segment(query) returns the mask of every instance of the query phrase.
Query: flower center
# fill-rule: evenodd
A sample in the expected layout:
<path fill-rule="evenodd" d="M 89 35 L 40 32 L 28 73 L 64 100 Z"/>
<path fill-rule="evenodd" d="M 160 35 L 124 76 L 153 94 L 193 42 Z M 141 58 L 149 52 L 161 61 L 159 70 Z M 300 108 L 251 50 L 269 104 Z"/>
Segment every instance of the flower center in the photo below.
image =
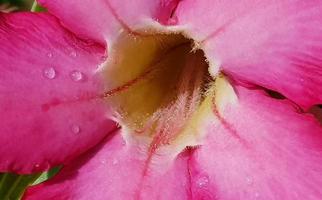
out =
<path fill-rule="evenodd" d="M 201 108 L 201 104 L 205 101 L 206 93 L 212 79 L 208 72 L 208 66 L 202 50 L 192 50 L 193 45 L 193 41 L 186 38 L 180 34 L 165 34 L 137 35 L 122 33 L 115 44 L 110 49 L 110 53 L 109 58 L 103 69 L 104 76 L 110 78 L 106 81 L 109 88 L 105 95 L 110 104 L 114 109 L 118 122 L 126 129 L 130 136 L 152 138 L 152 143 L 155 148 L 171 143 L 182 135 L 186 126 Z"/>

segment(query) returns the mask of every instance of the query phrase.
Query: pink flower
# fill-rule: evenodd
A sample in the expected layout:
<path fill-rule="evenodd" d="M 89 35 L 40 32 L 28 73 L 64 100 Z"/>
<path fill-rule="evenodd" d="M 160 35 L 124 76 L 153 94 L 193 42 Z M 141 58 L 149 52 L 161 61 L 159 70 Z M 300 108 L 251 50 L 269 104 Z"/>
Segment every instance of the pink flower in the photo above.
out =
<path fill-rule="evenodd" d="M 0 156 L 0 170 L 22 173 L 42 171 L 61 164 L 65 165 L 59 174 L 47 182 L 31 187 L 23 198 L 28 200 L 65 199 L 85 200 L 128 199 L 215 199 L 230 200 L 269 199 L 284 200 L 305 199 L 322 200 L 322 138 L 321 123 L 307 111 L 322 102 L 322 0 L 245 0 L 241 1 L 185 0 L 142 0 L 138 1 L 124 0 L 82 0 L 39 0 L 48 9 L 50 13 L 17 13 L 0 15 L 1 68 L 0 79 Z"/>

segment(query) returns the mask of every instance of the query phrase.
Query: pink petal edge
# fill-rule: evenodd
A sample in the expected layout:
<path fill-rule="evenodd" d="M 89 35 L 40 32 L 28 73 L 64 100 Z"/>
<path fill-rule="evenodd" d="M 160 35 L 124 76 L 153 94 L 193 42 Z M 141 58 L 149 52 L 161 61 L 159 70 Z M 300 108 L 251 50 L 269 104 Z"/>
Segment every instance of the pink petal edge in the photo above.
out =
<path fill-rule="evenodd" d="M 207 58 L 212 64 L 211 72 L 217 72 L 219 67 L 225 73 L 234 78 L 280 92 L 286 97 L 307 109 L 316 104 L 322 104 L 322 28 L 322 1 L 312 0 L 303 1 L 299 0 L 292 1 L 284 0 L 277 1 L 265 0 L 245 0 L 236 2 L 232 0 L 222 1 L 202 0 L 197 1 L 191 0 L 186 0 L 180 2 L 175 14 L 178 19 L 178 24 L 184 27 L 186 33 L 197 40 L 201 42 L 201 46 L 205 51 Z"/>
<path fill-rule="evenodd" d="M 146 161 L 146 157 L 143 146 L 135 146 L 125 145 L 121 135 L 121 131 L 116 131 L 114 135 L 98 146 L 90 152 L 66 165 L 59 174 L 49 181 L 29 188 L 23 199 L 26 200 L 36 200 L 71 199 L 84 200 L 93 199 L 97 200 L 116 199 L 164 199 L 183 200 L 187 199 L 187 184 L 188 180 L 186 167 L 187 157 L 182 156 L 177 158 L 169 168 L 162 168 L 164 160 L 162 158 L 157 162 L 152 165 L 144 179 L 144 166 Z"/>
<path fill-rule="evenodd" d="M 136 28 L 145 24 L 149 20 L 156 20 L 162 23 L 166 23 L 171 14 L 172 10 L 176 7 L 179 0 L 140 0 L 136 1 L 130 0 L 84 0 L 80 4 L 78 0 L 39 0 L 39 3 L 48 9 L 48 11 L 58 17 L 66 27 L 75 33 L 86 38 L 94 39 L 105 45 L 107 41 L 111 41 L 118 35 L 120 31 L 129 31 L 131 32 Z"/>
<path fill-rule="evenodd" d="M 320 186 L 322 182 L 322 126 L 312 114 L 306 113 L 299 113 L 295 105 L 287 100 L 278 100 L 270 98 L 263 91 L 251 90 L 237 86 L 238 102 L 226 105 L 219 114 L 215 114 L 213 120 L 209 120 L 207 134 L 203 147 L 196 150 L 193 155 L 189 164 L 192 180 L 201 183 L 193 188 L 194 194 L 193 199 L 214 199 L 233 200 L 237 199 L 294 200 L 310 199 L 315 200 L 322 199 L 322 190 Z"/>
<path fill-rule="evenodd" d="M 1 45 L 0 56 L 1 60 L 0 91 L 0 172 L 8 171 L 22 173 L 28 173 L 45 170 L 62 163 L 77 156 L 103 139 L 115 126 L 114 122 L 107 117 L 109 111 L 104 101 L 98 100 L 94 101 L 86 99 L 92 94 L 97 94 L 103 89 L 101 81 L 95 74 L 96 66 L 101 62 L 101 58 L 104 54 L 104 48 L 94 43 L 77 39 L 74 35 L 61 27 L 59 21 L 54 17 L 48 14 L 17 13 L 13 14 L 0 14 L 0 41 Z"/>

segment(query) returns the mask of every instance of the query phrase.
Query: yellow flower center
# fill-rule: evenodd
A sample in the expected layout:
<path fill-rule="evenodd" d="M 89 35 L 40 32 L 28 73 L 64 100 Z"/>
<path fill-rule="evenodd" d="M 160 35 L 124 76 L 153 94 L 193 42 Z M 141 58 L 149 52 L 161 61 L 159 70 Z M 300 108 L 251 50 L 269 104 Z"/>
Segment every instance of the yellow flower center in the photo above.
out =
<path fill-rule="evenodd" d="M 108 77 L 106 83 L 110 90 L 105 95 L 110 104 L 114 109 L 118 121 L 126 131 L 125 138 L 129 140 L 144 139 L 150 147 L 150 151 L 154 152 L 158 148 L 169 145 L 176 146 L 180 149 L 198 144 L 201 136 L 204 131 L 198 129 L 201 125 L 203 118 L 211 112 L 212 114 L 213 94 L 215 90 L 214 81 L 208 71 L 208 65 L 202 50 L 194 50 L 193 41 L 180 34 L 163 34 L 159 33 L 147 35 L 145 31 L 144 35 L 123 33 L 119 36 L 117 41 L 110 48 L 107 64 L 106 62 L 103 69 L 104 77 Z"/>

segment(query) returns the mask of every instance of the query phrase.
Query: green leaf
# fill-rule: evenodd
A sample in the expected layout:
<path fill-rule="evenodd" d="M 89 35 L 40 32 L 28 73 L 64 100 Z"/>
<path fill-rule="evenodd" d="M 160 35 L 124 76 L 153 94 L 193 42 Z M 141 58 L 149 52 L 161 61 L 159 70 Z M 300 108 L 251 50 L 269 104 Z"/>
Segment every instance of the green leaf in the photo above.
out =
<path fill-rule="evenodd" d="M 51 178 L 58 173 L 61 168 L 62 167 L 55 167 L 50 170 L 41 174 L 34 182 L 32 185 L 35 185 L 45 181 Z"/>
<path fill-rule="evenodd" d="M 40 6 L 37 2 L 38 1 L 34 1 L 31 9 L 32 12 L 42 12 L 46 11 L 46 9 Z"/>
<path fill-rule="evenodd" d="M 0 4 L 8 4 L 13 5 L 20 6 L 24 5 L 24 1 L 22 0 L 0 0 Z"/>
<path fill-rule="evenodd" d="M 19 200 L 28 186 L 35 185 L 45 181 L 51 178 L 58 173 L 61 167 L 55 167 L 44 173 L 38 173 L 27 175 L 20 175 L 12 173 L 4 173 L 0 174 L 0 200 Z"/>
<path fill-rule="evenodd" d="M 8 8 L 12 7 L 16 8 L 15 11 L 22 10 L 30 10 L 31 5 L 33 1 L 29 0 L 0 0 L 0 8 L 1 6 L 4 7 L 10 7 Z"/>
<path fill-rule="evenodd" d="M 0 175 L 0 199 L 3 200 L 18 200 L 21 196 L 27 187 L 28 186 L 32 184 L 40 175 L 40 173 L 29 175 L 21 175 L 10 173 L 5 173 Z"/>

